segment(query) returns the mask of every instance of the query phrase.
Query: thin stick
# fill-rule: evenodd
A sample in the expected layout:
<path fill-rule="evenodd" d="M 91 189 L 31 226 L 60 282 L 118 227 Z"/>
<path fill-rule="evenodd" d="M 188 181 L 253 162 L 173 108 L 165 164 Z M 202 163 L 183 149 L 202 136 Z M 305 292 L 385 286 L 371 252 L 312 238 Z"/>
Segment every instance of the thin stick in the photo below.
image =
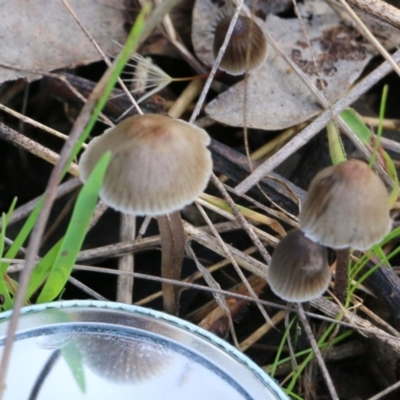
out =
<path fill-rule="evenodd" d="M 10 128 L 6 125 L 0 122 L 0 137 L 12 143 L 17 146 L 26 150 L 32 154 L 37 156 L 50 163 L 54 165 L 59 161 L 60 157 L 57 153 L 47 148 L 27 137 Z M 69 173 L 74 176 L 79 177 L 79 169 L 76 163 L 71 163 L 71 164 L 68 170 Z"/>
<path fill-rule="evenodd" d="M 321 353 L 317 343 L 315 339 L 308 321 L 303 308 L 299 302 L 297 305 L 298 313 L 300 320 L 307 335 L 309 341 L 321 370 L 332 399 L 335 400 L 339 400 L 336 390 L 334 386 L 331 378 L 327 369 Z"/>
<path fill-rule="evenodd" d="M 378 400 L 382 398 L 388 394 L 399 388 L 400 388 L 400 381 L 399 381 L 394 384 L 388 387 L 384 390 L 377 394 L 369 398 L 368 400 Z"/>

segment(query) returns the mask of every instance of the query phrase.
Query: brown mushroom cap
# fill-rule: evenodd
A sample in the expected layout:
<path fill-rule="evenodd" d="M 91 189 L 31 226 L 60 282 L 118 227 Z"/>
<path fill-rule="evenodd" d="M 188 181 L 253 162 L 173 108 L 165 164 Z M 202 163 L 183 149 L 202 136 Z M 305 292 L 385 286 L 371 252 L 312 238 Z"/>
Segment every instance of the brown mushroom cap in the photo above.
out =
<path fill-rule="evenodd" d="M 220 69 L 232 75 L 239 75 L 245 72 L 256 68 L 263 64 L 267 55 L 267 44 L 265 36 L 262 30 L 255 21 L 248 17 L 244 16 L 239 16 L 234 28 L 233 32 L 223 57 L 219 66 Z M 225 39 L 232 17 L 230 16 L 224 16 L 217 24 L 214 35 L 213 50 L 214 57 L 216 57 Z"/>
<path fill-rule="evenodd" d="M 349 247 L 359 250 L 364 250 L 381 241 L 391 228 L 391 221 L 389 213 L 389 199 L 387 189 L 376 173 L 363 161 L 352 159 L 324 169 L 315 176 L 310 185 L 308 194 L 299 217 L 300 227 L 310 239 L 323 245 L 337 249 Z"/>
<path fill-rule="evenodd" d="M 103 154 L 107 151 L 112 152 L 112 158 L 106 173 L 100 195 L 101 199 L 110 207 L 128 214 L 143 215 L 161 215 L 178 210 L 194 201 L 207 185 L 212 169 L 212 161 L 210 152 L 206 147 L 211 141 L 206 131 L 184 121 L 175 119 L 160 115 L 149 114 L 131 117 L 124 120 L 115 127 L 108 130 L 102 135 L 93 139 L 80 158 L 79 164 L 82 182 L 86 181 L 90 173 Z"/>
<path fill-rule="evenodd" d="M 306 237 L 302 231 L 297 230 L 290 233 L 282 239 L 273 252 L 271 261 L 267 271 L 267 280 L 273 292 L 282 299 L 292 302 L 305 302 L 320 297 L 325 291 L 329 284 L 331 276 L 328 264 L 326 248 L 312 241 Z"/>

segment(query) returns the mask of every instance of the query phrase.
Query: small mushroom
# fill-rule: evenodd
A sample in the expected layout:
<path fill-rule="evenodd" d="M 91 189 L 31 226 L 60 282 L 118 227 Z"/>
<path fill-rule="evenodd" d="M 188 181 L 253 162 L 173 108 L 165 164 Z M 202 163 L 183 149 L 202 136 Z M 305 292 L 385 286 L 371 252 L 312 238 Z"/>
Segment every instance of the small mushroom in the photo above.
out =
<path fill-rule="evenodd" d="M 127 214 L 157 216 L 159 225 L 162 245 L 162 274 L 163 278 L 179 279 L 184 250 L 184 233 L 179 210 L 193 202 L 206 187 L 212 171 L 212 161 L 210 152 L 207 148 L 210 138 L 206 131 L 184 121 L 160 115 L 148 114 L 135 116 L 126 119 L 113 128 L 106 130 L 104 134 L 92 140 L 80 158 L 79 164 L 82 182 L 85 182 L 96 164 L 105 152 L 111 151 L 112 157 L 104 178 L 100 198 L 110 207 Z M 163 286 L 165 310 L 177 315 L 179 291 L 177 287 L 164 283 Z"/>
<path fill-rule="evenodd" d="M 255 69 L 263 64 L 267 55 L 267 44 L 265 36 L 262 30 L 254 20 L 246 16 L 240 15 L 237 20 L 223 57 L 219 66 L 220 69 L 232 75 L 240 75 L 250 70 Z M 214 58 L 216 57 L 223 43 L 231 21 L 232 16 L 222 16 L 222 19 L 217 23 L 214 34 L 213 49 Z"/>
<path fill-rule="evenodd" d="M 299 217 L 300 227 L 308 238 L 323 245 L 337 250 L 337 263 L 335 281 L 335 294 L 343 303 L 347 292 L 348 278 L 349 249 L 364 250 L 381 241 L 391 228 L 391 221 L 389 213 L 389 197 L 386 187 L 376 173 L 363 161 L 352 159 L 324 169 L 315 176 L 310 185 L 307 197 L 304 203 Z"/>
<path fill-rule="evenodd" d="M 391 221 L 389 213 L 389 197 L 385 186 L 376 173 L 363 161 L 352 159 L 324 169 L 315 176 L 310 185 L 307 197 L 304 203 L 299 217 L 300 227 L 310 239 L 328 247 L 339 249 L 351 247 L 357 250 L 367 250 L 373 245 L 381 241 L 391 228 Z"/>
<path fill-rule="evenodd" d="M 113 128 L 106 130 L 104 134 L 93 139 L 81 157 L 79 163 L 81 178 L 84 183 L 88 178 L 90 173 L 103 154 L 109 150 L 112 154 L 112 159 L 105 175 L 100 197 L 110 207 L 128 214 L 158 216 L 176 211 L 193 202 L 206 187 L 212 170 L 211 154 L 206 147 L 211 141 L 206 131 L 184 121 L 160 115 L 148 114 L 135 116 L 126 119 Z"/>
<path fill-rule="evenodd" d="M 292 302 L 305 302 L 320 297 L 325 291 L 329 284 L 331 276 L 328 264 L 326 248 L 312 241 L 306 237 L 302 231 L 297 230 L 291 232 L 281 240 L 273 252 L 272 257 L 267 273 L 267 280 L 273 292 L 282 299 Z"/>

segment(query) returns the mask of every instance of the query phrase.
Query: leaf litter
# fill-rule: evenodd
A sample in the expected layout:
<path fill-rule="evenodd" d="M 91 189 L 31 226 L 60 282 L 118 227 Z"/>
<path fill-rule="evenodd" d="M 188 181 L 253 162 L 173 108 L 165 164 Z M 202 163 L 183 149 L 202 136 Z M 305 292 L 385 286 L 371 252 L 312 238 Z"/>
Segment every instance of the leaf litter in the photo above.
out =
<path fill-rule="evenodd" d="M 355 28 L 344 25 L 339 15 L 323 1 L 309 1 L 299 6 L 306 32 L 312 45 L 317 67 L 311 55 L 298 18 L 285 19 L 269 14 L 265 22 L 258 18 L 256 20 L 265 33 L 275 38 L 286 56 L 298 65 L 320 91 L 324 86 L 327 100 L 332 103 L 341 97 L 358 78 L 374 54 L 372 50 Z M 280 55 L 269 46 L 269 52 L 265 64 L 257 70 L 249 73 L 247 77 L 221 94 L 207 105 L 206 112 L 213 119 L 221 123 L 232 126 L 255 128 L 267 130 L 279 130 L 301 123 L 317 115 L 322 109 L 315 97 L 307 86 Z M 211 32 L 212 26 L 206 21 L 215 20 L 222 8 L 215 4 L 210 0 L 197 0 L 194 8 L 192 37 L 196 55 L 209 67 L 213 62 Z M 246 116 L 243 115 L 243 104 L 246 104 Z"/>
<path fill-rule="evenodd" d="M 36 70 L 45 72 L 63 68 L 72 68 L 100 60 L 101 57 L 87 37 L 68 11 L 60 1 L 34 0 L 36 1 L 6 1 L 0 2 L 0 35 L 2 42 L 2 49 L 0 57 L 0 64 L 14 66 L 28 70 Z M 94 0 L 70 0 L 71 5 L 83 23 L 91 33 L 95 40 L 106 54 L 113 55 L 118 51 L 112 41 L 124 42 L 126 33 L 123 27 L 125 21 L 123 0 L 109 0 L 105 2 Z M 28 81 L 41 78 L 40 74 L 31 73 L 18 69 L 0 68 L 0 83 L 25 77 Z"/>

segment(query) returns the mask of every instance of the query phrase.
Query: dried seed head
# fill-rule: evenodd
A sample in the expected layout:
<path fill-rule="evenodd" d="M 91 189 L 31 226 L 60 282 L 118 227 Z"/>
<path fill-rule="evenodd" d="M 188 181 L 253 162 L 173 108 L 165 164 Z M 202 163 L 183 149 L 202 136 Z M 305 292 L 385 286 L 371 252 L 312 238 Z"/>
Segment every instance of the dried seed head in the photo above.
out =
<path fill-rule="evenodd" d="M 306 237 L 302 231 L 297 230 L 290 233 L 283 238 L 274 251 L 272 257 L 267 273 L 267 280 L 273 292 L 278 296 L 287 301 L 294 302 L 305 302 L 320 297 L 328 287 L 331 276 L 328 264 L 326 248 L 312 241 Z"/>
<path fill-rule="evenodd" d="M 265 36 L 261 29 L 254 20 L 245 16 L 239 16 L 234 28 L 233 32 L 219 67 L 222 70 L 232 75 L 239 75 L 245 72 L 256 68 L 264 63 L 267 53 L 267 44 Z M 215 58 L 225 39 L 232 17 L 230 16 L 224 16 L 218 23 L 215 30 L 213 46 L 213 52 Z"/>
<path fill-rule="evenodd" d="M 148 114 L 127 118 L 115 127 L 108 130 L 102 135 L 92 140 L 81 157 L 79 163 L 81 179 L 85 182 L 96 164 L 105 152 L 111 151 L 112 158 L 106 173 L 100 195 L 101 199 L 110 207 L 128 214 L 143 215 L 161 215 L 178 210 L 194 201 L 207 185 L 212 169 L 211 154 L 206 147 L 211 141 L 206 131 L 184 121 L 158 115 Z"/>
<path fill-rule="evenodd" d="M 349 247 L 359 250 L 364 250 L 381 241 L 391 228 L 391 221 L 389 213 L 389 200 L 388 193 L 383 183 L 376 173 L 365 163 L 359 160 L 348 160 L 337 165 L 326 168 L 321 171 L 315 176 L 310 185 L 307 197 L 299 217 L 300 227 L 311 240 L 316 241 L 323 245 L 337 249 Z"/>

